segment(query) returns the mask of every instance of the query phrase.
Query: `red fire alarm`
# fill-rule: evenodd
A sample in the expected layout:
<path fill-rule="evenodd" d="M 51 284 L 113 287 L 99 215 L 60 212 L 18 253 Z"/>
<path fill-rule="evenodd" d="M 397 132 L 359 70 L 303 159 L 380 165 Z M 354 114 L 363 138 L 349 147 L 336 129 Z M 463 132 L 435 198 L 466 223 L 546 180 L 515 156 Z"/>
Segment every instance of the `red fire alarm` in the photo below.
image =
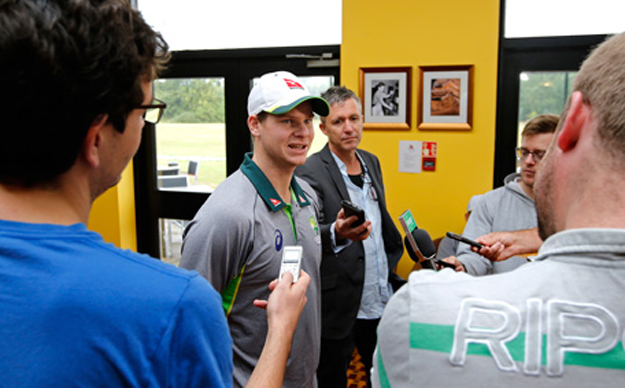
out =
<path fill-rule="evenodd" d="M 437 142 L 422 142 L 422 171 L 435 171 L 436 167 L 437 147 Z"/>

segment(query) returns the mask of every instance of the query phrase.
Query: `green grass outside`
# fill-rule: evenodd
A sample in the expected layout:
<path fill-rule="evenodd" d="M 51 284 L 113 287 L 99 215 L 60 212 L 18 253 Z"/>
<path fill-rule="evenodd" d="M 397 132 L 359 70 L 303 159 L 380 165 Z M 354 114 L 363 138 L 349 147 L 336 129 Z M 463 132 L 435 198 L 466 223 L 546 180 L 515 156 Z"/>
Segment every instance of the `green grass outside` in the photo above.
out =
<path fill-rule="evenodd" d="M 207 185 L 214 189 L 226 178 L 225 124 L 192 124 L 170 123 L 158 123 L 156 130 L 157 153 L 158 157 L 157 162 L 158 167 L 164 167 L 171 162 L 178 162 L 182 173 L 186 172 L 189 160 L 199 160 L 198 180 L 197 185 Z M 319 129 L 319 122 L 317 117 L 314 122 L 315 136 L 309 155 L 319 150 L 325 145 L 327 138 Z"/>
<path fill-rule="evenodd" d="M 225 147 L 225 124 L 184 124 L 158 123 L 156 131 L 157 155 L 157 165 L 164 168 L 170 162 L 179 162 L 181 172 L 186 172 L 189 160 L 199 160 L 198 179 L 197 184 L 206 185 L 215 188 L 226 176 Z"/>

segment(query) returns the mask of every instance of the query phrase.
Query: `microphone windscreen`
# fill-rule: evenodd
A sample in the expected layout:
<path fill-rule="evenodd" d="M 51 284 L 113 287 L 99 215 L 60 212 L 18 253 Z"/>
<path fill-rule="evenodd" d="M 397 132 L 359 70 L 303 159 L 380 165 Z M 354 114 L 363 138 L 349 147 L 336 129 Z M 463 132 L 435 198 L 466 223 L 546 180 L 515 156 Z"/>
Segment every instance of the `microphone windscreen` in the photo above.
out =
<path fill-rule="evenodd" d="M 436 248 L 428 232 L 422 229 L 415 229 L 412 233 L 414 239 L 415 239 L 417 246 L 425 258 L 435 257 L 436 253 Z"/>
<path fill-rule="evenodd" d="M 416 263 L 419 263 L 420 260 L 413 248 L 408 239 L 408 237 L 404 237 L 404 242 L 405 246 L 410 258 Z"/>

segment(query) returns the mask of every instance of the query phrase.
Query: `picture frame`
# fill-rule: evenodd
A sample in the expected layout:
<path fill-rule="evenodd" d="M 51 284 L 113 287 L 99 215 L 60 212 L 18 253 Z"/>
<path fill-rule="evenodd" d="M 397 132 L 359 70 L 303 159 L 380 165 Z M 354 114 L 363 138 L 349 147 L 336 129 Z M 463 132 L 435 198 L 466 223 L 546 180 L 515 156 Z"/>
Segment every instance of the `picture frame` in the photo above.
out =
<path fill-rule="evenodd" d="M 419 100 L 417 129 L 422 130 L 472 130 L 473 95 L 473 81 L 474 65 L 453 65 L 451 66 L 419 66 Z"/>
<path fill-rule="evenodd" d="M 359 87 L 359 93 L 361 98 L 364 123 L 363 129 L 411 129 L 411 97 L 412 67 L 368 67 L 360 68 L 359 75 L 360 82 Z"/>

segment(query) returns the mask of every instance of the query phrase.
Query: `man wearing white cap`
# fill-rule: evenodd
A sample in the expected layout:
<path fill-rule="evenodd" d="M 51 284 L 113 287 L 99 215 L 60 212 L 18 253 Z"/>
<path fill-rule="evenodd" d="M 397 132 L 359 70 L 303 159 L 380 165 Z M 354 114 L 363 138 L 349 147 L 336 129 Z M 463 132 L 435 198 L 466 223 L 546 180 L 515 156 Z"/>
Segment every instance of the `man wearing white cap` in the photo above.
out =
<path fill-rule="evenodd" d="M 241 167 L 217 188 L 198 212 L 185 232 L 181 267 L 196 270 L 206 277 L 221 294 L 233 341 L 234 371 L 234 386 L 245 386 L 260 355 L 267 332 L 267 320 L 264 312 L 252 306 L 255 300 L 266 300 L 270 295 L 266 284 L 279 276 L 282 254 L 285 246 L 300 245 L 303 250 L 301 268 L 312 277 L 307 293 L 308 300 L 294 334 L 283 387 L 317 387 L 315 373 L 319 359 L 320 333 L 320 282 L 321 240 L 317 219 L 317 199 L 313 189 L 302 180 L 292 176 L 296 166 L 304 164 L 314 135 L 312 124 L 314 113 L 326 116 L 330 108 L 324 99 L 311 95 L 299 79 L 289 72 L 275 72 L 262 76 L 248 97 L 248 126 L 254 141 L 254 152 L 246 155 Z"/>

